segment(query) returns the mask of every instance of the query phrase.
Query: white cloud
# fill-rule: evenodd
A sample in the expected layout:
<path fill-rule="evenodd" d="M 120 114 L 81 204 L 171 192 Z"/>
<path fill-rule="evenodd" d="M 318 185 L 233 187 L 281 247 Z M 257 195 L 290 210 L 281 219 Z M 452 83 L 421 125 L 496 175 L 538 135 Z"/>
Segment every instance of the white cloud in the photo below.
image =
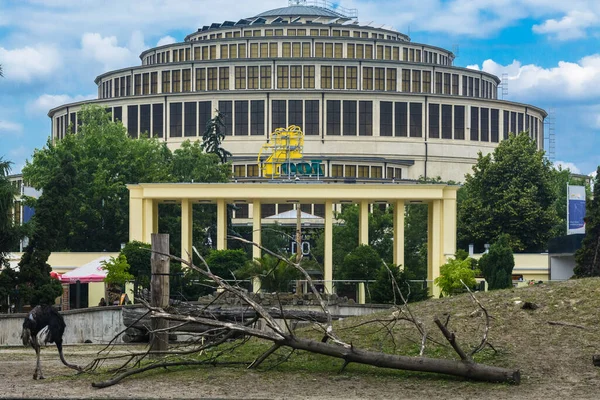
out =
<path fill-rule="evenodd" d="M 508 78 L 509 97 L 521 100 L 541 99 L 559 101 L 565 100 L 578 101 L 590 100 L 600 98 L 600 87 L 597 83 L 600 78 L 600 53 L 584 57 L 576 63 L 563 61 L 558 62 L 557 66 L 549 68 L 544 68 L 534 64 L 523 65 L 515 59 L 510 65 L 501 65 L 490 59 L 483 62 L 481 70 L 500 76 L 506 72 Z M 479 65 L 471 65 L 467 68 L 479 69 Z"/>
<path fill-rule="evenodd" d="M 61 59 L 58 52 L 54 46 L 38 45 L 35 47 L 28 46 L 11 50 L 0 47 L 0 60 L 2 60 L 3 71 L 5 78 L 11 81 L 18 81 L 29 82 L 35 79 L 48 76 L 54 72 L 61 64 Z"/>
<path fill-rule="evenodd" d="M 22 132 L 23 128 L 21 124 L 13 122 L 8 121 L 0 120 L 0 134 L 4 134 L 12 132 L 13 133 L 18 133 Z"/>
<path fill-rule="evenodd" d="M 574 163 L 562 161 L 556 161 L 554 162 L 554 166 L 557 170 L 559 168 L 563 170 L 569 169 L 571 173 L 578 174 L 582 173 L 581 172 L 580 170 Z"/>
<path fill-rule="evenodd" d="M 563 41 L 586 37 L 587 35 L 586 29 L 596 25 L 598 21 L 598 17 L 593 13 L 588 11 L 584 12 L 573 10 L 559 20 L 553 19 L 549 19 L 538 25 L 533 25 L 532 30 L 538 34 L 548 34 L 552 37 L 558 40 Z"/>
<path fill-rule="evenodd" d="M 177 40 L 171 36 L 167 35 L 167 36 L 161 38 L 157 43 L 157 47 L 170 44 L 178 42 L 177 41 Z"/>
<path fill-rule="evenodd" d="M 71 96 L 64 94 L 55 95 L 47 94 L 43 94 L 33 101 L 26 104 L 26 108 L 28 112 L 33 113 L 40 113 L 47 114 L 49 110 L 60 105 L 96 98 L 98 96 L 93 94 L 87 95 L 81 95 Z"/>
<path fill-rule="evenodd" d="M 81 39 L 81 50 L 84 56 L 98 62 L 102 63 L 105 70 L 121 68 L 133 65 L 139 64 L 138 52 L 144 49 L 143 36 L 139 31 L 135 31 L 131 36 L 129 44 L 132 48 L 119 46 L 118 41 L 116 36 L 110 36 L 104 37 L 98 33 L 84 33 Z"/>

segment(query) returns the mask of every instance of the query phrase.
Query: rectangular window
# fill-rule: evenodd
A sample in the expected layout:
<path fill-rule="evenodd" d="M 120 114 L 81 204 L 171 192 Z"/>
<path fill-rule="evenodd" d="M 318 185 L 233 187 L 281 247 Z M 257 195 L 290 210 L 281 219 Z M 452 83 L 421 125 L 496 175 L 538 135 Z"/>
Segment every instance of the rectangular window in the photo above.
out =
<path fill-rule="evenodd" d="M 142 75 L 142 93 L 145 95 L 149 94 L 150 86 L 149 77 L 150 79 L 149 73 L 145 73 L 143 74 Z M 109 89 L 111 86 L 109 81 L 109 83 Z"/>
<path fill-rule="evenodd" d="M 211 119 L 212 115 L 212 101 L 200 101 L 199 104 L 198 122 L 199 130 L 199 134 L 202 135 L 205 133 L 208 124 Z"/>
<path fill-rule="evenodd" d="M 278 128 L 287 128 L 287 123 L 286 116 L 287 118 L 286 105 L 286 100 L 272 100 L 272 129 L 273 131 Z"/>
<path fill-rule="evenodd" d="M 379 131 L 380 136 L 393 136 L 393 103 L 391 102 L 382 101 L 380 104 L 380 133 Z"/>
<path fill-rule="evenodd" d="M 343 165 L 334 164 L 332 165 L 331 166 L 331 170 L 330 177 L 335 177 L 333 178 L 339 177 L 343 177 Z"/>
<path fill-rule="evenodd" d="M 332 67 L 330 66 L 321 66 L 321 89 L 331 89 L 332 87 Z"/>
<path fill-rule="evenodd" d="M 319 114 L 320 116 L 319 107 L 319 100 L 305 100 L 305 122 L 304 131 L 305 135 L 319 135 Z"/>
<path fill-rule="evenodd" d="M 315 87 L 315 67 L 313 66 L 305 66 L 303 67 L 304 75 L 304 88 L 307 89 L 314 89 Z"/>
<path fill-rule="evenodd" d="M 422 103 L 410 103 L 410 137 L 422 137 Z"/>
<path fill-rule="evenodd" d="M 509 131 L 510 131 L 509 127 L 510 121 L 510 112 L 508 111 L 503 111 L 503 139 L 506 140 L 508 139 L 509 135 Z"/>
<path fill-rule="evenodd" d="M 363 67 L 363 84 L 362 89 L 365 90 L 373 90 L 373 68 L 371 67 Z"/>
<path fill-rule="evenodd" d="M 242 43 L 241 42 L 238 46 L 238 58 L 244 59 L 247 58 L 246 53 L 246 44 Z"/>
<path fill-rule="evenodd" d="M 282 55 L 284 58 L 288 58 L 291 57 L 291 43 L 287 42 L 283 43 L 282 44 Z"/>
<path fill-rule="evenodd" d="M 499 110 L 497 109 L 491 109 L 491 141 L 495 143 L 499 143 Z"/>
<path fill-rule="evenodd" d="M 220 58 L 223 59 L 227 59 L 229 58 L 229 54 L 228 49 L 229 49 L 228 45 L 225 44 L 220 46 Z"/>
<path fill-rule="evenodd" d="M 120 106 L 113 108 L 113 114 L 114 112 L 113 119 L 114 121 L 118 121 L 116 120 L 122 121 L 122 107 Z M 162 105 L 161 106 L 162 108 Z"/>
<path fill-rule="evenodd" d="M 152 104 L 152 136 L 154 137 L 163 138 L 163 104 Z"/>
<path fill-rule="evenodd" d="M 206 89 L 206 69 L 204 68 L 197 68 L 196 71 L 196 91 L 205 91 Z"/>
<path fill-rule="evenodd" d="M 471 110 L 471 128 L 470 126 L 471 132 L 471 140 L 474 141 L 478 141 L 479 139 L 479 108 L 477 107 L 473 107 L 472 105 Z"/>
<path fill-rule="evenodd" d="M 261 89 L 271 89 L 271 66 L 261 66 L 260 69 L 261 76 L 261 80 L 260 85 L 261 85 Z"/>
<path fill-rule="evenodd" d="M 511 112 L 511 132 L 515 134 L 519 133 L 518 132 L 517 129 L 516 116 L 516 112 Z"/>
<path fill-rule="evenodd" d="M 454 108 L 454 139 L 465 140 L 465 106 L 460 106 L 456 105 Z"/>
<path fill-rule="evenodd" d="M 413 70 L 412 73 L 412 92 L 416 93 L 421 92 L 421 71 L 417 70 Z"/>
<path fill-rule="evenodd" d="M 365 58 L 364 57 L 364 45 L 362 44 L 357 44 L 356 47 L 356 58 L 361 59 Z"/>
<path fill-rule="evenodd" d="M 382 179 L 382 167 L 376 166 L 372 166 L 371 169 L 371 178 L 378 179 Z"/>
<path fill-rule="evenodd" d="M 170 113 L 169 117 L 170 123 L 170 137 L 182 137 L 182 103 L 170 103 Z"/>
<path fill-rule="evenodd" d="M 319 58 L 323 58 L 324 54 L 324 44 L 320 42 L 316 42 L 318 43 L 315 43 L 315 57 Z"/>
<path fill-rule="evenodd" d="M 232 110 L 233 105 L 232 101 L 219 101 L 218 106 L 218 110 L 223 114 L 224 130 L 225 135 L 232 135 L 232 126 L 233 108 Z"/>
<path fill-rule="evenodd" d="M 327 100 L 327 130 L 326 132 L 328 136 L 334 135 L 339 136 L 341 133 L 341 100 Z"/>
<path fill-rule="evenodd" d="M 365 59 L 373 59 L 373 45 L 365 45 Z"/>
<path fill-rule="evenodd" d="M 251 100 L 251 118 L 250 135 L 265 135 L 265 107 L 264 100 Z"/>
<path fill-rule="evenodd" d="M 184 130 L 184 136 L 188 137 L 197 136 L 196 130 L 196 122 L 197 124 L 196 118 L 197 102 L 184 102 L 184 117 L 185 121 Z"/>
<path fill-rule="evenodd" d="M 289 67 L 287 66 L 278 66 L 277 69 L 277 85 L 278 89 L 288 89 L 289 87 Z"/>
<path fill-rule="evenodd" d="M 484 142 L 488 142 L 489 140 L 489 109 L 487 108 L 482 108 L 480 109 L 481 115 L 480 117 L 481 121 L 481 138 L 480 140 Z"/>
<path fill-rule="evenodd" d="M 127 107 L 127 122 L 128 120 L 127 127 L 128 133 L 131 138 L 138 138 L 138 105 L 131 105 Z"/>
<path fill-rule="evenodd" d="M 236 66 L 235 69 L 235 88 L 238 89 L 246 89 L 246 67 L 244 66 Z"/>
<path fill-rule="evenodd" d="M 373 136 L 373 101 L 358 101 L 358 134 L 361 136 Z"/>
<path fill-rule="evenodd" d="M 301 43 L 297 42 L 293 42 L 295 43 L 292 43 L 292 57 L 297 58 L 301 57 Z"/>
<path fill-rule="evenodd" d="M 303 42 L 302 45 L 302 57 L 307 58 L 311 57 L 311 43 L 309 42 Z"/>
<path fill-rule="evenodd" d="M 354 178 L 356 177 L 357 170 L 356 165 L 345 165 L 345 171 L 344 175 L 345 177 Z"/>
<path fill-rule="evenodd" d="M 270 43 L 269 46 L 269 56 L 272 58 L 277 58 L 278 56 L 278 44 L 276 43 Z"/>
<path fill-rule="evenodd" d="M 259 89 L 259 67 L 257 66 L 248 66 L 247 71 L 248 76 L 248 80 L 247 85 L 248 85 L 248 89 Z"/>
<path fill-rule="evenodd" d="M 411 72 L 411 70 L 407 69 L 402 69 L 402 91 L 405 92 L 410 92 Z"/>
<path fill-rule="evenodd" d="M 259 175 L 259 169 L 257 164 L 248 164 L 247 167 L 247 176 L 250 177 L 258 177 Z"/>
<path fill-rule="evenodd" d="M 395 136 L 400 137 L 407 137 L 408 125 L 408 103 L 404 102 L 395 102 Z"/>
<path fill-rule="evenodd" d="M 429 104 L 429 138 L 440 138 L 440 124 L 439 120 L 440 116 L 440 111 L 439 104 Z"/>
<path fill-rule="evenodd" d="M 335 66 L 334 69 L 334 89 L 344 89 L 345 82 L 345 71 L 343 66 Z"/>
<path fill-rule="evenodd" d="M 201 48 L 199 47 L 195 47 L 194 50 L 194 60 L 201 60 Z M 160 59 L 160 53 L 159 55 L 159 61 Z"/>
<path fill-rule="evenodd" d="M 229 90 L 229 67 L 220 67 L 219 70 L 219 90 Z M 185 80 L 184 82 L 184 89 L 185 87 Z M 184 77 L 185 79 L 185 74 Z"/>
<path fill-rule="evenodd" d="M 442 105 L 442 122 L 441 120 L 442 138 L 445 139 L 452 139 L 452 105 Z"/>
<path fill-rule="evenodd" d="M 268 58 L 269 56 L 269 44 L 267 43 L 261 43 L 260 46 L 260 57 L 263 58 Z"/>
<path fill-rule="evenodd" d="M 151 119 L 151 107 L 148 103 L 144 105 L 140 105 L 140 134 L 148 136 L 149 138 L 151 129 L 150 125 Z"/>
<path fill-rule="evenodd" d="M 125 96 L 126 94 L 126 81 L 125 77 L 121 77 L 120 80 L 120 96 Z M 164 72 L 163 73 L 164 75 Z"/>
<path fill-rule="evenodd" d="M 473 77 L 469 77 L 468 80 L 468 95 L 469 97 L 473 97 L 473 87 L 474 89 Z"/>
<path fill-rule="evenodd" d="M 347 58 L 352 59 L 356 58 L 355 57 L 355 44 L 348 44 L 347 47 Z"/>
<path fill-rule="evenodd" d="M 303 100 L 289 100 L 288 109 L 288 124 L 298 126 L 302 128 L 303 126 Z"/>
<path fill-rule="evenodd" d="M 381 91 L 385 90 L 385 68 L 375 68 L 375 87 L 374 85 L 375 90 L 377 90 Z"/>
<path fill-rule="evenodd" d="M 182 70 L 182 91 L 187 92 L 191 91 L 191 69 L 186 69 Z"/>
<path fill-rule="evenodd" d="M 442 94 L 442 73 L 440 72 L 436 72 L 435 75 L 435 93 L 438 94 Z"/>
<path fill-rule="evenodd" d="M 459 89 L 459 78 L 458 74 L 452 74 L 452 95 L 458 95 Z"/>
<path fill-rule="evenodd" d="M 207 68 L 207 89 L 210 90 L 217 90 L 218 78 L 218 71 L 216 67 L 212 68 Z"/>
<path fill-rule="evenodd" d="M 158 79 L 158 72 L 152 72 L 151 75 L 151 85 L 150 89 L 152 94 L 156 94 L 157 93 Z"/>
<path fill-rule="evenodd" d="M 357 101 L 343 100 L 343 136 L 356 136 L 357 132 Z"/>
<path fill-rule="evenodd" d="M 445 73 L 443 74 L 444 78 L 444 87 L 443 94 L 451 94 L 450 90 L 451 84 L 451 74 L 449 73 Z"/>
<path fill-rule="evenodd" d="M 325 57 L 328 58 L 333 58 L 333 44 L 331 43 L 326 43 L 325 46 Z"/>
<path fill-rule="evenodd" d="M 402 60 L 404 61 L 408 61 L 408 48 L 403 48 L 403 56 Z"/>
<path fill-rule="evenodd" d="M 427 93 L 431 93 L 431 71 L 423 71 L 423 92 Z"/>
<path fill-rule="evenodd" d="M 238 58 L 238 49 L 237 44 L 230 44 L 229 47 L 229 54 L 231 59 L 235 59 Z"/>
<path fill-rule="evenodd" d="M 519 133 L 524 131 L 523 121 L 524 115 L 523 113 L 518 113 L 518 119 L 517 132 Z"/>
<path fill-rule="evenodd" d="M 480 83 L 480 79 L 475 79 L 474 81 L 475 85 L 474 89 L 475 97 L 480 97 L 480 89 L 479 91 Z"/>
<path fill-rule="evenodd" d="M 135 74 L 134 77 L 134 89 L 135 87 L 134 95 L 141 95 L 141 74 Z M 103 96 L 106 97 L 108 96 Z"/>
<path fill-rule="evenodd" d="M 235 217 L 236 218 L 248 218 L 249 216 L 249 204 L 236 204 Z"/>
<path fill-rule="evenodd" d="M 467 96 L 467 84 L 468 80 L 467 76 L 462 76 L 462 96 Z"/>
<path fill-rule="evenodd" d="M 343 58 L 343 44 L 337 43 L 335 45 L 335 52 L 334 56 L 339 59 Z"/>
<path fill-rule="evenodd" d="M 347 72 L 346 77 L 346 89 L 357 89 L 357 67 L 352 67 L 348 66 L 346 71 Z"/>
<path fill-rule="evenodd" d="M 216 45 L 211 45 L 210 48 L 210 59 L 212 60 L 217 59 L 216 54 Z"/>
<path fill-rule="evenodd" d="M 362 166 L 358 166 L 358 178 L 369 178 L 369 166 L 364 166 L 360 165 Z"/>
<path fill-rule="evenodd" d="M 397 69 L 395 68 L 388 68 L 387 70 L 386 85 L 386 90 L 389 91 L 396 91 L 397 89 Z"/>
<path fill-rule="evenodd" d="M 172 82 L 173 88 L 173 92 L 180 92 L 181 90 L 181 71 L 179 70 L 175 70 L 173 71 L 172 72 L 172 76 L 173 80 Z"/>
<path fill-rule="evenodd" d="M 302 88 L 302 66 L 296 65 L 297 66 L 292 65 L 294 66 L 290 66 L 290 87 L 294 89 L 298 89 Z"/>
<path fill-rule="evenodd" d="M 234 136 L 248 136 L 248 116 L 249 118 L 248 101 L 246 100 L 235 100 L 235 125 Z"/>

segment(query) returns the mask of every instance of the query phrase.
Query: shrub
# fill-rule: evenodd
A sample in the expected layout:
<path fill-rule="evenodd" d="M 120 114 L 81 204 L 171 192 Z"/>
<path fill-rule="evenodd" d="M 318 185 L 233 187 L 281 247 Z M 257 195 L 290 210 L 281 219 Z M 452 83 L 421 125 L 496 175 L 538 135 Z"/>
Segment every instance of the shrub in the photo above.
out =
<path fill-rule="evenodd" d="M 512 287 L 512 271 L 515 265 L 513 253 L 509 243 L 509 239 L 507 235 L 502 235 L 496 242 L 491 245 L 488 253 L 483 255 L 479 261 L 479 265 L 481 269 L 482 273 L 488 284 L 488 289 L 491 290 L 508 288 Z"/>
<path fill-rule="evenodd" d="M 457 259 L 451 259 L 445 264 L 440 267 L 440 276 L 435 279 L 434 283 L 439 286 L 443 295 L 449 296 L 467 291 L 464 286 L 472 287 L 476 285 L 475 274 L 476 276 L 476 271 L 471 268 L 471 262 L 469 258 L 463 260 Z"/>

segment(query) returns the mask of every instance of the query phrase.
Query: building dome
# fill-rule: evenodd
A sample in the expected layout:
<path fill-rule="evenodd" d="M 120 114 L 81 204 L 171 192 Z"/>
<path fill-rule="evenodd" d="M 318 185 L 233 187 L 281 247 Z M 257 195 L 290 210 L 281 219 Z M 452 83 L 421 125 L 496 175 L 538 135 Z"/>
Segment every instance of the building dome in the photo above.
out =
<path fill-rule="evenodd" d="M 263 12 L 255 16 L 256 18 L 273 17 L 318 17 L 341 18 L 346 18 L 346 16 L 333 10 L 321 7 L 301 5 L 291 5 L 293 6 L 283 7 Z"/>

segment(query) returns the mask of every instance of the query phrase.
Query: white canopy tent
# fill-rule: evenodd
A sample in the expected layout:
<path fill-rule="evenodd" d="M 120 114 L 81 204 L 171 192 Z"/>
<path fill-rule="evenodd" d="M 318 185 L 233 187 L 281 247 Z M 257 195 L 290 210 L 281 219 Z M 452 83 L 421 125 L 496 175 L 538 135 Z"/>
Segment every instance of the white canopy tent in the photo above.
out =
<path fill-rule="evenodd" d="M 80 283 L 101 282 L 106 278 L 107 273 L 108 272 L 102 269 L 102 262 L 110 260 L 110 256 L 102 256 L 87 263 L 73 270 L 59 276 L 61 283 L 66 283 L 73 284 L 80 280 Z"/>

